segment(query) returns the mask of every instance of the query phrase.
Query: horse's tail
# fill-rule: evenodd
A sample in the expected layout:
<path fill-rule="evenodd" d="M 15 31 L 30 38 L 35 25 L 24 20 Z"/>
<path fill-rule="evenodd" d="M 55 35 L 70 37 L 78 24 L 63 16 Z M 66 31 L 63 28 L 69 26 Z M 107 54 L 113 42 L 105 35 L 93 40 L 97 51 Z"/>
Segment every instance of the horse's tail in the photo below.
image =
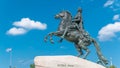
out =
<path fill-rule="evenodd" d="M 108 60 L 102 55 L 100 48 L 97 42 L 93 39 L 92 38 L 92 42 L 93 42 L 96 49 L 97 54 L 99 59 L 101 63 L 101 64 L 106 65 L 108 64 Z"/>

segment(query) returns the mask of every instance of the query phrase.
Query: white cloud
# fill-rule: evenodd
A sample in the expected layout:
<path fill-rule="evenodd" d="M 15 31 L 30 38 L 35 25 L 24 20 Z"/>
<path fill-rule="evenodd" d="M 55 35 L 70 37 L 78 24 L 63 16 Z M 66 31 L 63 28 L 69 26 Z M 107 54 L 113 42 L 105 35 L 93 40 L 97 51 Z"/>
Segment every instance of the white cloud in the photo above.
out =
<path fill-rule="evenodd" d="M 114 14 L 113 20 L 118 21 L 116 20 L 120 20 L 120 14 L 116 14 L 115 16 Z"/>
<path fill-rule="evenodd" d="M 100 41 L 106 41 L 112 39 L 114 37 L 116 37 L 116 33 L 119 32 L 120 32 L 120 22 L 116 22 L 113 24 L 109 24 L 105 26 L 100 30 L 98 34 L 99 34 L 98 37 Z"/>
<path fill-rule="evenodd" d="M 113 16 L 113 20 L 116 22 L 112 24 L 109 24 L 101 28 L 98 34 L 98 37 L 100 41 L 104 41 L 111 40 L 116 37 L 117 37 L 117 33 L 119 33 L 120 31 L 120 14 L 117 14 Z M 104 4 L 104 8 L 105 7 L 112 9 L 114 11 L 118 11 L 119 13 L 120 7 L 120 0 L 106 0 L 108 1 Z"/>
<path fill-rule="evenodd" d="M 20 35 L 24 34 L 33 29 L 44 30 L 47 28 L 47 24 L 39 22 L 40 21 L 35 21 L 28 18 L 22 18 L 21 21 L 17 21 L 13 23 L 14 27 L 9 29 L 7 32 L 8 35 Z"/>
<path fill-rule="evenodd" d="M 44 23 L 42 23 L 38 21 L 31 20 L 28 18 L 22 18 L 21 21 L 14 22 L 13 25 L 15 26 L 24 28 L 29 29 L 34 29 L 45 30 L 47 27 L 48 26 Z"/>
<path fill-rule="evenodd" d="M 11 52 L 12 50 L 12 48 L 8 48 L 7 47 L 6 52 Z"/>
<path fill-rule="evenodd" d="M 14 27 L 10 29 L 7 31 L 7 34 L 12 35 L 21 35 L 26 33 L 27 31 L 24 29 L 22 28 L 18 28 Z"/>
<path fill-rule="evenodd" d="M 111 8 L 113 11 L 117 11 L 120 10 L 120 0 L 109 0 L 104 4 L 104 8 L 105 7 Z"/>
<path fill-rule="evenodd" d="M 111 6 L 114 2 L 114 0 L 109 0 L 104 4 L 104 8 L 105 7 Z"/>

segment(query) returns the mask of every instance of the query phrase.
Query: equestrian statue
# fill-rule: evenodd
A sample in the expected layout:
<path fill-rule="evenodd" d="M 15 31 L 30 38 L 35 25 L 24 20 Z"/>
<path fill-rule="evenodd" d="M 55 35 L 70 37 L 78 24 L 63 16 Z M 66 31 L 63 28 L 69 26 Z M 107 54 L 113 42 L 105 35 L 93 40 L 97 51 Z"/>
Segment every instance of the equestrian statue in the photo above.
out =
<path fill-rule="evenodd" d="M 93 43 L 96 49 L 97 54 L 99 59 L 99 63 L 103 65 L 107 65 L 108 64 L 108 60 L 102 55 L 100 48 L 98 44 L 95 40 L 95 39 L 92 38 L 87 31 L 86 32 L 83 26 L 82 14 L 80 13 L 82 13 L 82 9 L 80 8 L 79 8 L 75 17 L 72 19 L 71 13 L 67 11 L 62 11 L 58 14 L 55 15 L 56 20 L 57 19 L 61 19 L 61 21 L 59 25 L 58 30 L 55 32 L 53 32 L 49 33 L 46 37 L 45 35 L 44 41 L 46 42 L 49 37 L 51 43 L 54 43 L 52 36 L 57 36 L 61 38 L 59 41 L 60 42 L 62 42 L 63 39 L 67 39 L 66 40 L 71 42 L 74 43 L 76 48 L 79 53 L 78 57 L 83 56 L 82 58 L 86 59 L 86 58 L 90 52 L 90 51 L 87 46 L 88 46 Z M 84 49 L 86 53 L 84 54 L 83 55 L 83 51 Z"/>

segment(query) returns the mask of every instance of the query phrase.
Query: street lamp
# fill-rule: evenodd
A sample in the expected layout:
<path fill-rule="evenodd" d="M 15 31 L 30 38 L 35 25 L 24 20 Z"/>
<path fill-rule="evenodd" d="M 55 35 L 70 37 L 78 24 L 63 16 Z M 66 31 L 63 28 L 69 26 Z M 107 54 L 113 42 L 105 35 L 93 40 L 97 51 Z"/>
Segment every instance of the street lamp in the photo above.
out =
<path fill-rule="evenodd" d="M 9 60 L 10 63 L 9 68 L 12 68 L 12 48 L 7 48 L 6 51 L 7 52 L 10 54 L 10 62 Z"/>
<path fill-rule="evenodd" d="M 8 53 L 10 53 L 10 64 L 9 68 L 12 68 L 12 50 Z"/>

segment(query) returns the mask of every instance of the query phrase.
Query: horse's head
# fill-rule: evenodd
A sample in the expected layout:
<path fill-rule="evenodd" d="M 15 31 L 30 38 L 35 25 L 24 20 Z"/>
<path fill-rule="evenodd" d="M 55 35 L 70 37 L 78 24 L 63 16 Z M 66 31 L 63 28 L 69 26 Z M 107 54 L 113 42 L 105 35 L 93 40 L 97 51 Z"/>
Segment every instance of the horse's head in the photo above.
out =
<path fill-rule="evenodd" d="M 61 11 L 61 12 L 55 15 L 56 20 L 57 19 L 61 19 L 61 21 L 59 25 L 58 30 L 61 31 L 65 30 L 67 26 L 71 25 L 72 19 L 71 14 L 67 11 Z"/>
<path fill-rule="evenodd" d="M 61 12 L 55 15 L 55 17 L 56 19 L 61 18 L 62 19 L 66 19 L 70 20 L 72 18 L 70 13 L 67 11 L 61 11 Z"/>

